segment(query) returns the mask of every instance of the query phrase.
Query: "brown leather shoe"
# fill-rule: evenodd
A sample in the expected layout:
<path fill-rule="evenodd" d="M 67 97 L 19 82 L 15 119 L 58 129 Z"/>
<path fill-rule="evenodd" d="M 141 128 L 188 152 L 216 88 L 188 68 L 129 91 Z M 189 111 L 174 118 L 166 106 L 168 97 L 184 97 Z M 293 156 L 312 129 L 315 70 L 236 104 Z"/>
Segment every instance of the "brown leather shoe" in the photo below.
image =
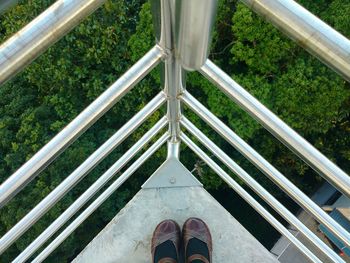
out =
<path fill-rule="evenodd" d="M 174 245 L 176 250 L 177 258 L 179 261 L 179 251 L 181 235 L 180 228 L 178 224 L 175 221 L 171 220 L 165 220 L 158 224 L 158 225 L 154 231 L 152 239 L 151 249 L 152 255 L 152 262 L 157 263 L 177 263 L 178 261 L 172 258 L 168 257 L 163 258 L 158 261 L 159 262 L 154 262 L 156 247 L 162 244 L 167 241 L 171 241 Z"/>
<path fill-rule="evenodd" d="M 185 262 L 188 263 L 192 262 L 194 260 L 200 260 L 206 263 L 211 263 L 212 261 L 212 238 L 208 227 L 205 222 L 198 218 L 190 218 L 188 219 L 187 219 L 183 226 L 183 239 L 185 251 Z M 204 255 L 197 253 L 199 254 L 194 254 L 190 256 L 187 259 L 187 250 L 189 242 L 191 238 L 195 238 L 203 242 L 207 245 L 209 257 L 209 261 Z"/>

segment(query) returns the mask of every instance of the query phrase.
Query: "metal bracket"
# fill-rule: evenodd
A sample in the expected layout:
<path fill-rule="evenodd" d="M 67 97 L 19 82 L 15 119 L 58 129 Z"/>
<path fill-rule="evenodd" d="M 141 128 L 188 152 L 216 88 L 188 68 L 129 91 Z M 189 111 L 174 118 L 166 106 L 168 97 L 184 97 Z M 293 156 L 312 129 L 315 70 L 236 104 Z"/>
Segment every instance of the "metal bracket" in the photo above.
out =
<path fill-rule="evenodd" d="M 154 173 L 142 186 L 143 189 L 152 188 L 161 188 L 184 187 L 189 187 L 198 186 L 202 187 L 203 186 L 190 172 L 186 167 L 184 167 L 178 159 L 174 157 L 171 157 L 166 160 Z"/>

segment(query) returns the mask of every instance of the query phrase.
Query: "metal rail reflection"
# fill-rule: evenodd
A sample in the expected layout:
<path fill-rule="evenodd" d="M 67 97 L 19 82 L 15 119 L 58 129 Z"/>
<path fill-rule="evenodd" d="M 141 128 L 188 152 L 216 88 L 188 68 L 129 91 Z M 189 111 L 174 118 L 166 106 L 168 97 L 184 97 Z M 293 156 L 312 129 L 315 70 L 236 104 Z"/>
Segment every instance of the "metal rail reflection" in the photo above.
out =
<path fill-rule="evenodd" d="M 27 184 L 33 179 L 68 146 L 75 140 L 99 118 L 129 91 L 149 72 L 160 62 L 164 55 L 163 51 L 159 46 L 155 46 L 123 75 L 110 87 L 103 93 L 71 122 L 47 144 L 3 183 L 0 187 L 0 208 L 4 205 Z"/>
<path fill-rule="evenodd" d="M 110 138 L 84 161 L 80 166 L 76 169 L 36 206 L 27 214 L 13 227 L 0 239 L 0 254 L 14 242 L 36 222 L 74 186 L 81 180 L 100 162 L 122 142 L 139 126 L 156 110 L 165 102 L 165 98 L 163 92 L 161 92 L 148 104 L 132 118 Z M 164 126 L 167 122 L 165 117 L 161 119 Z"/>
<path fill-rule="evenodd" d="M 31 262 L 41 262 L 46 259 L 47 256 L 51 254 L 53 250 L 59 246 L 81 223 L 99 207 L 105 200 L 127 180 L 147 159 L 158 149 L 164 144 L 169 137 L 169 133 L 166 133 L 161 137 L 143 154 L 110 186 L 106 190 L 85 210 L 58 236 Z"/>
<path fill-rule="evenodd" d="M 292 39 L 299 45 L 315 56 L 332 69 L 341 75 L 348 81 L 350 81 L 350 40 L 345 37 L 334 29 L 293 0 L 240 0 L 255 12 L 270 22 Z"/>
<path fill-rule="evenodd" d="M 320 207 L 290 181 L 272 165 L 227 126 L 189 93 L 185 92 L 182 97 L 182 99 L 185 103 L 188 106 L 201 118 L 207 123 L 216 131 L 228 142 L 253 164 L 271 180 L 274 182 L 291 197 L 304 209 L 316 218 L 319 222 L 323 224 L 336 236 L 347 244 L 350 244 L 350 234 L 332 218 Z"/>
<path fill-rule="evenodd" d="M 350 198 L 350 177 L 343 171 L 320 152 L 267 108 L 237 83 L 233 80 L 222 70 L 209 60 L 207 61 L 200 71 L 208 79 L 234 101 L 243 109 L 264 126 L 267 130 L 299 156 L 325 179 L 347 196 Z"/>
<path fill-rule="evenodd" d="M 323 252 L 334 262 L 338 262 L 342 260 L 334 251 L 323 242 L 310 230 L 294 215 L 284 206 L 271 194 L 264 188 L 246 172 L 224 152 L 217 146 L 206 136 L 197 128 L 186 118 L 183 118 L 181 122 L 186 129 L 202 144 L 208 149 L 216 156 L 234 173 L 242 180 L 258 195 L 267 203 L 288 222 L 301 232 L 306 238 Z M 347 233 L 345 229 L 343 232 Z"/>
<path fill-rule="evenodd" d="M 20 71 L 29 64 L 42 53 L 72 29 L 82 20 L 89 15 L 104 3 L 105 0 L 59 0 L 50 7 L 31 22 L 4 43 L 0 47 L 0 86 Z M 11 1 L 17 2 L 13 0 L 5 0 L 4 7 L 8 7 Z"/>
<path fill-rule="evenodd" d="M 275 218 L 261 205 L 247 192 L 236 182 L 218 165 L 206 154 L 188 137 L 182 132 L 181 138 L 186 145 L 193 151 L 217 174 L 236 192 L 249 204 L 263 217 L 278 231 L 283 235 L 291 242 L 309 259 L 313 262 L 321 263 L 321 261 L 303 244 L 295 237 Z"/>

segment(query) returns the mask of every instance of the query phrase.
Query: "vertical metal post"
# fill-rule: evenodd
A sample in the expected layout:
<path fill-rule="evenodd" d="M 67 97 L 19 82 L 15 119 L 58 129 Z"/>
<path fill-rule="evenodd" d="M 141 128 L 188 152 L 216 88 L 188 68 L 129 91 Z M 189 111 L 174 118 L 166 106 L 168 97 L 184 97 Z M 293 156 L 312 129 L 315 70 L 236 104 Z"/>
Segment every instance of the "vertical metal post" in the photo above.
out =
<path fill-rule="evenodd" d="M 167 115 L 169 122 L 169 132 L 171 136 L 170 139 L 172 143 L 179 142 L 179 136 L 180 128 L 179 121 L 182 113 L 181 110 L 181 106 L 179 98 L 184 86 L 182 84 L 182 79 L 181 81 L 182 76 L 181 72 L 182 70 L 180 65 L 173 55 L 172 58 L 165 62 L 165 75 L 164 90 L 168 97 L 168 104 Z"/>
<path fill-rule="evenodd" d="M 175 55 L 175 30 L 176 0 L 158 0 L 156 1 L 151 1 L 154 20 L 154 25 L 156 33 L 156 38 L 159 46 L 160 46 L 167 52 L 167 58 L 162 66 L 162 84 L 164 88 L 164 91 L 167 96 L 167 115 L 169 122 L 169 130 L 170 138 L 168 144 L 168 157 L 172 157 L 179 158 L 179 150 L 180 138 L 179 140 L 180 126 L 179 122 L 181 115 L 181 103 L 179 99 L 181 93 L 184 88 L 185 84 L 184 72 L 178 59 Z"/>
<path fill-rule="evenodd" d="M 177 0 L 177 15 L 176 17 L 178 28 L 176 28 L 176 39 L 177 53 L 182 65 L 185 69 L 190 71 L 199 70 L 203 65 L 208 57 L 212 38 L 212 31 L 216 15 L 217 5 L 218 0 Z"/>

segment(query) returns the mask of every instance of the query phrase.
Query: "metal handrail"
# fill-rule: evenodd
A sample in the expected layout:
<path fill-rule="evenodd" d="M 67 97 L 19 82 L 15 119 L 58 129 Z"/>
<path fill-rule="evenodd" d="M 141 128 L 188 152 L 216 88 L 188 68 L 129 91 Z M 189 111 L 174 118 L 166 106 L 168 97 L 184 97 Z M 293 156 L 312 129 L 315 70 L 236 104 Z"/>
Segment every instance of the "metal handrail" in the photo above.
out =
<path fill-rule="evenodd" d="M 302 232 L 307 239 L 322 251 L 334 262 L 338 262 L 342 260 L 334 251 L 323 242 L 310 230 L 294 215 L 284 206 L 271 194 L 264 188 L 243 169 L 235 162 L 206 136 L 187 119 L 188 118 L 182 117 L 181 123 L 196 139 L 208 149 L 216 156 L 235 174 L 242 180 L 258 195 L 267 203 L 288 222 L 301 232 Z M 347 233 L 345 229 L 342 231 Z"/>
<path fill-rule="evenodd" d="M 46 10 L 37 17 L 31 22 L 0 46 L 0 86 L 19 72 L 52 45 L 71 30 L 86 17 L 92 13 L 106 1 L 104 0 L 58 0 Z M 8 6 L 12 2 L 18 2 L 13 0 L 6 0 L 5 6 Z"/>
<path fill-rule="evenodd" d="M 51 254 L 54 249 L 58 247 L 80 224 L 100 206 L 105 200 L 127 180 L 145 161 L 169 139 L 169 133 L 167 132 L 162 136 L 145 152 L 110 186 L 86 209 L 66 228 L 31 262 L 41 262 L 46 259 L 47 256 Z"/>
<path fill-rule="evenodd" d="M 175 30 L 174 19 L 176 16 L 176 5 L 175 1 L 163 0 L 158 0 L 154 1 L 151 1 L 152 8 L 152 14 L 157 22 L 154 25 L 157 44 L 167 52 L 167 58 L 162 65 L 161 63 L 162 70 L 161 85 L 167 95 L 167 115 L 169 122 L 169 132 L 171 137 L 171 141 L 175 143 L 179 143 L 179 136 L 180 126 L 178 120 L 182 113 L 181 112 L 180 101 L 178 100 L 178 96 L 184 88 L 185 82 L 185 76 L 178 57 L 175 54 Z"/>
<path fill-rule="evenodd" d="M 308 142 L 279 118 L 262 104 L 248 92 L 232 79 L 222 70 L 209 60 L 208 59 L 200 71 L 203 75 L 221 90 L 230 98 L 234 101 L 243 109 L 259 122 L 273 135 L 287 146 L 298 155 L 325 179 L 338 189 L 350 199 L 350 177 Z"/>
<path fill-rule="evenodd" d="M 27 259 L 70 219 L 79 209 L 101 189 L 106 183 L 128 163 L 147 143 L 165 127 L 168 122 L 167 121 L 166 117 L 164 117 L 160 120 L 147 132 L 114 164 L 93 184 L 76 200 L 48 227 L 44 231 L 16 258 L 14 262 L 23 262 Z"/>
<path fill-rule="evenodd" d="M 100 147 L 93 153 L 77 168 L 48 195 L 27 214 L 14 226 L 0 239 L 0 254 L 14 242 L 50 209 L 55 204 L 75 185 L 98 164 L 136 129 L 155 111 L 165 102 L 165 94 L 161 92 L 153 99 L 141 110 L 133 117 Z"/>
<path fill-rule="evenodd" d="M 350 242 L 350 234 L 320 207 L 290 181 L 272 165 L 235 133 L 224 123 L 212 113 L 189 93 L 184 91 L 182 98 L 183 102 L 189 107 L 201 118 L 207 123 L 246 158 L 291 197 L 306 211 L 316 218 L 319 222 L 323 224 L 336 236 L 347 244 Z"/>
<path fill-rule="evenodd" d="M 168 139 L 168 155 L 179 158 L 180 138 L 222 178 L 284 236 L 313 262 L 321 262 L 311 251 L 294 236 L 275 218 L 180 130 L 180 123 L 225 164 L 292 225 L 293 225 L 334 262 L 344 262 L 336 253 L 322 242 L 274 197 L 252 178 L 227 155 L 182 115 L 180 98 L 185 103 L 257 167 L 348 246 L 350 246 L 350 234 L 345 230 L 275 168 L 202 105 L 185 90 L 185 80 L 182 67 L 187 66 L 182 55 L 176 49 L 174 40 L 180 36 L 176 32 L 175 22 L 176 14 L 175 2 L 171 0 L 158 0 L 153 2 L 157 7 L 160 25 L 156 31 L 158 44 L 154 47 L 27 162 L 21 167 L 0 186 L 0 208 L 33 179 L 63 151 L 134 86 L 164 58 L 164 93 L 161 93 L 89 157 L 54 190 L 0 239 L 0 254 L 7 248 L 57 202 L 151 114 L 167 100 L 167 117 L 164 117 L 153 127 L 93 184 L 76 200 L 16 258 L 14 262 L 24 262 L 54 234 L 168 123 L 170 129 L 137 160 L 35 258 L 33 262 L 41 262 L 60 244 L 132 174 L 145 161 Z M 102 4 L 105 0 L 59 0 L 15 35 L 0 46 L 0 85 L 13 76 Z M 292 0 L 261 1 L 251 0 L 241 0 L 255 11 L 265 16 L 299 43 L 350 81 L 350 41 Z M 296 153 L 314 169 L 350 198 L 350 179 L 345 173 L 252 96 L 208 59 L 199 71 L 270 131 L 276 137 Z M 209 41 L 198 54 L 207 57 Z M 205 18 L 204 12 L 197 14 L 192 6 L 194 18 Z M 206 27 L 205 32 L 202 36 L 210 36 L 210 27 Z M 199 43 L 194 34 L 189 34 L 192 40 Z M 183 20 L 181 26 L 186 29 L 188 24 Z M 192 49 L 186 48 L 187 53 L 195 54 Z M 208 0 L 207 4 L 217 4 Z M 198 67 L 187 67 L 194 70 Z M 213 22 L 213 13 L 210 18 Z"/>
<path fill-rule="evenodd" d="M 348 81 L 350 81 L 350 40 L 345 37 L 334 29 L 293 0 L 240 0 L 251 9 L 273 24 L 298 44 L 342 76 Z"/>
<path fill-rule="evenodd" d="M 200 158 L 234 190 L 263 217 L 279 232 L 287 238 L 291 242 L 305 255 L 313 262 L 321 263 L 322 261 L 317 258 L 312 252 L 291 233 L 257 201 L 236 182 L 218 165 L 202 150 L 189 138 L 182 132 L 181 138 L 186 145 Z"/>
<path fill-rule="evenodd" d="M 0 208 L 6 204 L 9 200 L 32 180 L 67 147 L 100 117 L 108 110 L 158 64 L 165 55 L 162 49 L 156 45 L 136 63 L 110 87 L 103 93 L 60 132 L 48 143 L 3 183 L 0 187 Z"/>

